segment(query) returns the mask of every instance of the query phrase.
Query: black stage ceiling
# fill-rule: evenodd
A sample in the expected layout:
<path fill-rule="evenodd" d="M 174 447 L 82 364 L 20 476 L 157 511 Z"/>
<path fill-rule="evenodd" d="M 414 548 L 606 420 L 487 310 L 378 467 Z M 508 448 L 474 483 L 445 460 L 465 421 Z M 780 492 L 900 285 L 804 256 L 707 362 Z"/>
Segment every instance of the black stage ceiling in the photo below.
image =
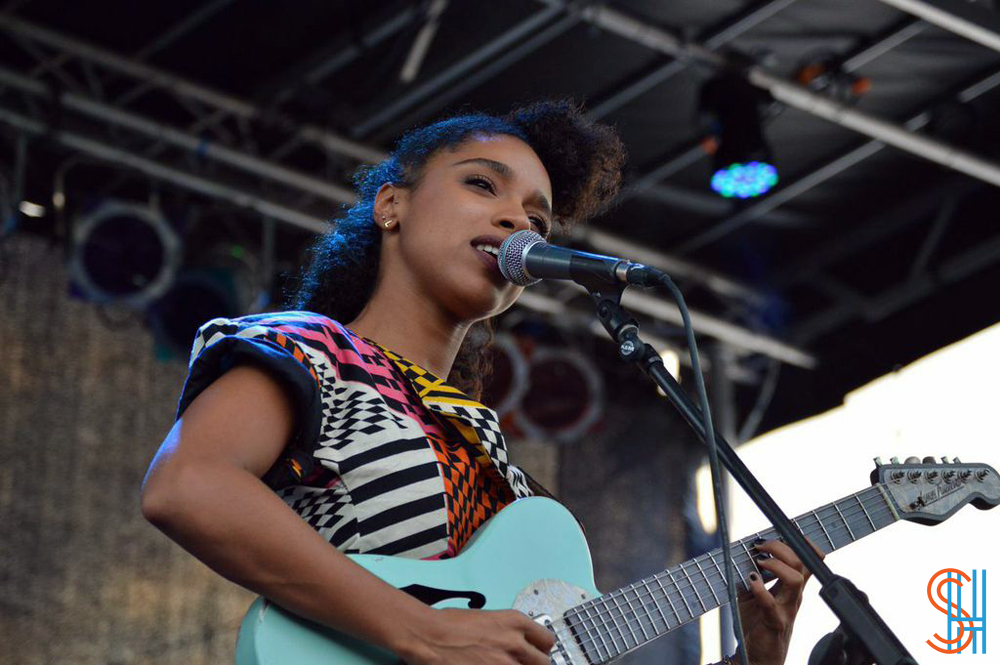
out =
<path fill-rule="evenodd" d="M 246 0 L 75 3 L 50 0 L 12 0 L 0 12 L 0 160 L 7 193 L 15 184 L 19 136 L 27 136 L 24 199 L 48 201 L 58 173 L 64 174 L 68 218 L 100 196 L 143 197 L 153 179 L 162 204 L 219 222 L 199 225 L 190 233 L 228 236 L 251 248 L 261 245 L 261 204 L 276 225 L 274 271 L 295 265 L 314 225 L 333 216 L 346 199 L 342 190 L 357 164 L 379 158 L 402 129 L 468 107 L 497 112 L 533 98 L 571 96 L 583 100 L 593 115 L 617 126 L 630 152 L 628 188 L 617 206 L 569 244 L 658 264 L 675 274 L 690 299 L 705 347 L 713 337 L 736 354 L 731 369 L 744 415 L 780 363 L 777 390 L 763 422 L 765 430 L 837 404 L 848 390 L 999 320 L 1000 236 L 996 211 L 1000 202 L 1000 53 L 875 0 L 630 0 L 566 3 L 550 0 L 277 3 Z M 719 197 L 707 187 L 713 161 L 703 148 L 706 131 L 697 111 L 700 86 L 717 73 L 718 54 L 791 82 L 805 72 L 824 72 L 808 84 L 811 94 L 976 156 L 987 175 L 969 176 L 782 102 L 766 104 L 763 125 L 781 175 L 778 187 L 759 199 L 737 202 Z M 1000 18 L 991 1 L 932 0 L 939 7 L 964 11 L 996 39 Z M 669 309 L 643 303 L 643 329 L 663 339 L 678 337 Z M 587 302 L 571 287 L 538 288 L 534 306 L 543 309 L 559 302 L 586 313 Z M 65 239 L 68 227 L 53 214 L 21 221 L 21 229 Z M 401 70 L 423 33 L 430 45 L 412 82 L 401 81 Z M 228 161 L 207 148 L 230 148 Z M 436 14 L 436 33 L 425 29 Z"/>

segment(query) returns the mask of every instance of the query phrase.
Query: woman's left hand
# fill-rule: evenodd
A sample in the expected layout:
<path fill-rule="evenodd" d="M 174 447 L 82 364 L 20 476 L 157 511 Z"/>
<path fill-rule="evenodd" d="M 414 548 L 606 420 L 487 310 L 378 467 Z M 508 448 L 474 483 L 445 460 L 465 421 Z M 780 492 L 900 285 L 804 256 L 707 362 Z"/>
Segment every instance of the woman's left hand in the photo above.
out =
<path fill-rule="evenodd" d="M 760 553 L 756 562 L 759 569 L 773 573 L 777 579 L 769 591 L 759 575 L 753 574 L 750 580 L 751 595 L 746 596 L 739 601 L 739 607 L 750 665 L 782 665 L 785 660 L 795 618 L 802 599 L 804 586 L 810 574 L 798 557 L 785 543 L 777 540 L 769 540 L 756 545 L 756 550 L 769 556 L 760 561 Z M 823 559 L 823 554 L 817 550 L 818 555 Z"/>

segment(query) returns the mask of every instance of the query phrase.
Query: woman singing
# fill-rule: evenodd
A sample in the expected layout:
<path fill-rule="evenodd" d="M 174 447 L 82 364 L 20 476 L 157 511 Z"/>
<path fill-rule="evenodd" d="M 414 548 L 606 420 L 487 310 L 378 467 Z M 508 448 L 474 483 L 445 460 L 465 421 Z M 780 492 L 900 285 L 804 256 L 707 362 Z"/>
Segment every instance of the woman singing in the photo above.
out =
<path fill-rule="evenodd" d="M 455 117 L 407 133 L 386 161 L 358 171 L 356 203 L 316 245 L 288 311 L 209 321 L 198 332 L 175 423 L 150 466 L 142 491 L 142 510 L 147 519 L 221 575 L 305 617 L 389 650 L 411 665 L 547 665 L 554 636 L 520 612 L 433 608 L 385 583 L 350 560 L 344 553 L 369 553 L 427 559 L 455 556 L 481 524 L 516 499 L 544 491 L 509 461 L 495 414 L 480 403 L 491 319 L 511 307 L 523 289 L 503 280 L 493 252 L 509 234 L 527 228 L 547 237 L 558 224 L 563 230 L 604 210 L 616 193 L 625 156 L 621 142 L 609 127 L 593 123 L 569 102 L 544 102 L 515 110 L 506 116 L 470 115 Z M 755 665 L 782 664 L 805 580 L 802 564 L 785 544 L 772 542 L 759 547 L 772 557 L 761 564 L 780 580 L 769 592 L 759 578 L 752 583 L 752 599 L 742 605 L 749 660 Z"/>

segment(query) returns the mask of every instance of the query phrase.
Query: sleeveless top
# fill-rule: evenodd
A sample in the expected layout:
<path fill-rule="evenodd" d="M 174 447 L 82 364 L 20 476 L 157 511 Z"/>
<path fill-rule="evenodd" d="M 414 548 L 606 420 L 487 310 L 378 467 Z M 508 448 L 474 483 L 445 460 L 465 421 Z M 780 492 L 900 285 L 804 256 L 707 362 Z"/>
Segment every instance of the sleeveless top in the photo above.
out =
<path fill-rule="evenodd" d="M 421 367 L 324 316 L 310 312 L 288 311 L 209 321 L 198 330 L 191 353 L 189 371 L 178 405 L 177 419 L 204 388 L 234 365 L 247 362 L 267 372 L 283 386 L 295 406 L 295 432 L 287 448 L 263 479 L 298 514 L 341 551 L 423 558 L 454 557 L 481 524 L 515 499 L 532 495 L 523 471 L 510 463 L 496 413 Z"/>

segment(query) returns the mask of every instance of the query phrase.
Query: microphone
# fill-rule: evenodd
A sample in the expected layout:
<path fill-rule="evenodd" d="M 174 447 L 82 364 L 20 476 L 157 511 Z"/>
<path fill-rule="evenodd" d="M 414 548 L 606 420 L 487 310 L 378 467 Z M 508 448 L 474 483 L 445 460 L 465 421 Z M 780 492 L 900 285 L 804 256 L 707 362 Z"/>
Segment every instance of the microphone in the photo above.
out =
<path fill-rule="evenodd" d="M 599 255 L 549 244 L 538 234 L 529 230 L 522 230 L 512 234 L 505 239 L 498 250 L 498 262 L 501 273 L 509 281 L 520 286 L 530 286 L 544 279 L 568 279 L 585 286 L 593 283 L 594 279 L 614 284 L 621 283 L 650 286 L 658 283 L 659 270 L 619 258 Z"/>

